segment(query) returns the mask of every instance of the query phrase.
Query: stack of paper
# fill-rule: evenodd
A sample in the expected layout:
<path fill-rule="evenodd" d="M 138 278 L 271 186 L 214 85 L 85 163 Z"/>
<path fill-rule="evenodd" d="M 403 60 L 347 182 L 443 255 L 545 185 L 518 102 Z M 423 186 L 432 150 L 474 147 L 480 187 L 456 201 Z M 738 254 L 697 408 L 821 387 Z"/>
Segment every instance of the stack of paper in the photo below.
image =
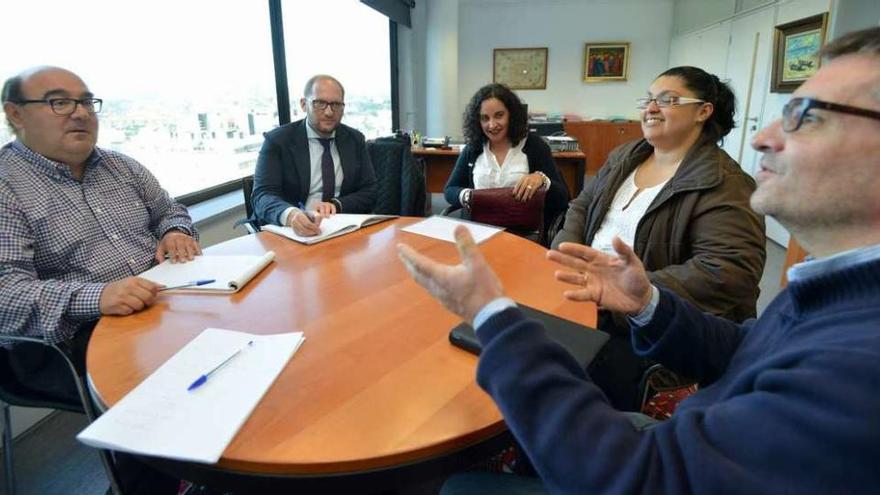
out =
<path fill-rule="evenodd" d="M 77 436 L 80 441 L 93 447 L 194 462 L 217 463 L 227 446 L 304 339 L 302 332 L 263 336 L 213 328 L 207 328 L 108 411 Z M 186 390 L 194 381 L 218 366 L 239 350 L 238 354 L 209 378 L 202 386 L 191 391 Z"/>
<path fill-rule="evenodd" d="M 173 263 L 166 261 L 154 267 L 139 275 L 141 277 L 167 287 L 174 287 L 187 284 L 195 280 L 214 279 L 214 283 L 193 287 L 182 288 L 176 290 L 189 292 L 228 293 L 233 293 L 238 291 L 242 288 L 274 259 L 275 254 L 272 250 L 262 255 L 207 255 L 197 256 L 191 261 L 183 263 Z"/>

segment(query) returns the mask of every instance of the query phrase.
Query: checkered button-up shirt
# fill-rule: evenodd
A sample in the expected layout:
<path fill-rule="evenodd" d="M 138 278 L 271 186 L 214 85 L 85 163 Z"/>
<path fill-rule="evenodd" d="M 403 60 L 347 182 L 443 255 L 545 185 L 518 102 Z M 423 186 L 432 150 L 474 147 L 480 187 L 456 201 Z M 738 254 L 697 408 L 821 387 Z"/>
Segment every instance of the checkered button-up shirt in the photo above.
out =
<path fill-rule="evenodd" d="M 41 336 L 53 344 L 70 338 L 82 322 L 100 317 L 99 298 L 106 283 L 142 273 L 153 264 L 158 241 L 168 230 L 177 229 L 195 236 L 195 231 L 185 207 L 173 201 L 149 171 L 133 159 L 119 153 L 96 148 L 88 161 L 81 182 L 73 176 L 68 166 L 48 159 L 32 151 L 17 140 L 0 148 L 0 342 L 3 334 Z"/>

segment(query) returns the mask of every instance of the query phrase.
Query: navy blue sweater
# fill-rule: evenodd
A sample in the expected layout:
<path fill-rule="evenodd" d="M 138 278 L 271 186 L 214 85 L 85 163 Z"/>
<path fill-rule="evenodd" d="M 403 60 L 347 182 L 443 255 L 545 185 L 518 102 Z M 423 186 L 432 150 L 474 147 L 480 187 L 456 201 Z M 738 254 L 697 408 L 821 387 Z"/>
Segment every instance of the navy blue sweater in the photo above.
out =
<path fill-rule="evenodd" d="M 573 358 L 547 338 L 537 322 L 525 319 L 517 309 L 509 309 L 490 318 L 477 333 L 484 346 L 477 373 L 478 382 L 497 402 L 511 430 L 537 468 L 547 488 L 556 493 L 876 493 L 880 488 L 880 261 L 875 261 L 792 284 L 776 298 L 761 318 L 738 325 L 701 312 L 662 288 L 659 306 L 650 325 L 632 331 L 636 352 L 653 358 L 679 372 L 700 379 L 706 386 L 681 404 L 672 418 L 645 432 L 637 432 L 622 414 L 613 409 Z"/>

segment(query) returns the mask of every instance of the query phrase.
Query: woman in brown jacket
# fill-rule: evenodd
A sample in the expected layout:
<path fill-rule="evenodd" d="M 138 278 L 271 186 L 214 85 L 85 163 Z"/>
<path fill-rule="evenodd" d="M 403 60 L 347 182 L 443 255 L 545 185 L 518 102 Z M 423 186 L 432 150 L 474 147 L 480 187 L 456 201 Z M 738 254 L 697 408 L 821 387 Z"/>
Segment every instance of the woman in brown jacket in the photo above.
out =
<path fill-rule="evenodd" d="M 644 139 L 619 146 L 594 178 L 570 205 L 562 229 L 553 240 L 554 249 L 562 242 L 584 243 L 600 250 L 608 250 L 615 235 L 634 247 L 654 283 L 667 287 L 703 310 L 738 322 L 756 315 L 756 304 L 765 258 L 764 219 L 751 210 L 748 202 L 756 184 L 718 144 L 734 126 L 735 97 L 728 86 L 700 68 L 683 66 L 667 70 L 653 82 L 646 97 L 638 99 Z M 629 325 L 621 316 L 600 311 L 599 326 L 614 336 L 590 369 L 591 376 L 620 410 L 638 409 L 638 383 L 649 363 L 635 356 L 630 347 Z"/>

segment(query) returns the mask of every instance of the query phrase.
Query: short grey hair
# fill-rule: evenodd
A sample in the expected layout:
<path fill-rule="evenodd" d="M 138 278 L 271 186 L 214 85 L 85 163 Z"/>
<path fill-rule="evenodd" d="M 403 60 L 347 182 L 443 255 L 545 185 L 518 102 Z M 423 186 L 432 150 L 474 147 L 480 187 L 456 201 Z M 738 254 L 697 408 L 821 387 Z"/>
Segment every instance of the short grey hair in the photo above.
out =
<path fill-rule="evenodd" d="M 821 49 L 821 54 L 825 59 L 830 60 L 847 55 L 865 55 L 880 58 L 880 26 L 877 26 L 845 34 L 833 40 Z M 880 101 L 880 82 L 870 93 L 875 100 Z"/>
<path fill-rule="evenodd" d="M 848 33 L 833 40 L 821 49 L 821 55 L 828 60 L 832 60 L 838 57 L 846 55 L 863 54 L 875 56 L 880 56 L 880 26 L 870 28 Z"/>
<path fill-rule="evenodd" d="M 22 92 L 22 87 L 24 79 L 21 74 L 8 78 L 5 82 L 0 93 L 0 105 L 4 105 L 8 102 L 16 103 L 24 99 L 24 96 Z M 13 134 L 17 135 L 17 130 L 7 118 L 7 125 Z"/>
<path fill-rule="evenodd" d="M 303 90 L 303 98 L 310 98 L 314 93 L 314 85 L 320 80 L 329 80 L 335 83 L 341 90 L 343 99 L 345 95 L 345 90 L 343 85 L 334 77 L 330 75 L 324 74 L 318 74 L 311 77 L 306 83 Z"/>

